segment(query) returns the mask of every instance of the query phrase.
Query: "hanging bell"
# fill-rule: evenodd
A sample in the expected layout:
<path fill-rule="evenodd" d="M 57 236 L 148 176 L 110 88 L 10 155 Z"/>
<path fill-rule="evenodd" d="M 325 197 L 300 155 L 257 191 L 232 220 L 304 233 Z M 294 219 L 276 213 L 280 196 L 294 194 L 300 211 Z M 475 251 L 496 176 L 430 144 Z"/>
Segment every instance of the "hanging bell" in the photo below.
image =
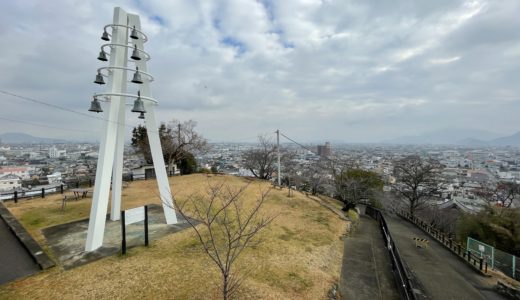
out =
<path fill-rule="evenodd" d="M 131 82 L 139 84 L 142 84 L 143 83 L 140 72 L 139 73 L 138 67 L 136 67 L 136 71 L 133 76 L 133 80 L 132 78 Z"/>
<path fill-rule="evenodd" d="M 91 107 L 90 107 L 89 111 L 99 113 L 104 111 L 102 109 L 100 103 L 96 97 L 95 96 L 91 103 Z"/>
<path fill-rule="evenodd" d="M 144 106 L 143 102 L 140 97 L 140 91 L 138 91 L 138 97 L 134 102 L 134 106 L 131 112 L 144 113 L 146 112 L 144 108 Z"/>
<path fill-rule="evenodd" d="M 140 119 L 145 119 L 144 113 L 142 111 L 138 117 Z"/>
<path fill-rule="evenodd" d="M 135 60 L 141 60 L 141 58 L 139 54 L 139 52 L 137 48 L 137 45 L 134 44 L 134 49 L 132 53 L 131 58 Z"/>
<path fill-rule="evenodd" d="M 101 61 L 108 61 L 106 54 L 104 51 L 105 50 L 101 50 L 97 59 Z"/>
<path fill-rule="evenodd" d="M 135 39 L 139 39 L 139 37 L 136 28 L 135 30 L 135 26 L 134 25 L 130 35 L 130 38 Z"/>
<path fill-rule="evenodd" d="M 105 41 L 110 41 L 109 35 L 108 34 L 106 30 L 105 29 L 102 35 L 101 39 Z"/>
<path fill-rule="evenodd" d="M 102 85 L 105 84 L 104 79 L 100 71 L 99 70 L 97 76 L 96 74 L 96 78 L 94 82 L 94 83 Z"/>

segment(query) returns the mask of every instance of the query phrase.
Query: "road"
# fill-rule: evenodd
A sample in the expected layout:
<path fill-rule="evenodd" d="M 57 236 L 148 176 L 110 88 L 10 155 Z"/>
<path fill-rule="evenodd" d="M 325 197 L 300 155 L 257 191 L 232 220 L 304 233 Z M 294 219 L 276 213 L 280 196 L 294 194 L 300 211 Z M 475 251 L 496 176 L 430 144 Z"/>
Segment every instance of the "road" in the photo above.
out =
<path fill-rule="evenodd" d="M 32 274 L 41 271 L 39 267 L 16 237 L 8 227 L 2 218 L 0 218 L 0 284 L 3 284 L 12 280 Z"/>
<path fill-rule="evenodd" d="M 343 259 L 340 279 L 339 290 L 342 299 L 367 299 L 371 300 L 380 299 L 399 299 L 399 295 L 395 285 L 393 274 L 391 270 L 391 263 L 377 222 L 369 217 L 361 214 L 360 222 L 353 234 L 345 239 Z"/>
<path fill-rule="evenodd" d="M 421 282 L 428 297 L 432 299 L 455 299 L 459 300 L 468 299 L 474 300 L 481 299 L 496 300 L 506 299 L 494 291 L 493 287 L 496 281 L 490 278 L 479 275 L 469 266 L 439 243 L 432 239 L 421 230 L 414 225 L 403 219 L 395 215 L 384 215 L 390 231 L 403 259 L 408 266 L 414 276 Z M 413 240 L 413 237 L 429 239 L 429 247 L 417 248 Z"/>

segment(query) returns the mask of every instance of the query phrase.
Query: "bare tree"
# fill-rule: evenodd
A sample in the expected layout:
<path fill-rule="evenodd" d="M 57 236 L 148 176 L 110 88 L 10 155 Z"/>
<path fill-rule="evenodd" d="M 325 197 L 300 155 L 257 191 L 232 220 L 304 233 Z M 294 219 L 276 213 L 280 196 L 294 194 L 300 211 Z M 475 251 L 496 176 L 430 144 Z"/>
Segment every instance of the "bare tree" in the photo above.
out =
<path fill-rule="evenodd" d="M 163 150 L 163 154 L 170 173 L 173 169 L 173 164 L 179 162 L 189 154 L 187 153 L 201 152 L 206 151 L 208 148 L 207 140 L 200 135 L 195 129 L 197 123 L 192 120 L 181 122 L 177 120 L 171 120 L 166 127 L 165 134 L 161 136 L 161 143 Z"/>
<path fill-rule="evenodd" d="M 396 178 L 396 182 L 395 187 L 396 191 L 408 201 L 410 214 L 413 215 L 416 209 L 422 205 L 425 201 L 438 193 L 438 186 L 439 182 L 438 177 L 438 172 L 441 166 L 436 162 L 432 160 L 424 160 L 417 156 L 408 156 L 394 163 L 394 175 Z"/>
<path fill-rule="evenodd" d="M 176 208 L 194 230 L 204 251 L 217 266 L 222 276 L 222 295 L 224 300 L 232 298 L 241 284 L 245 276 L 233 268 L 235 262 L 246 247 L 259 244 L 260 240 L 255 236 L 273 221 L 276 216 L 262 216 L 260 211 L 267 198 L 269 190 L 261 192 L 256 202 L 250 207 L 244 207 L 242 196 L 248 185 L 242 187 L 238 189 L 232 189 L 223 182 L 215 185 L 208 184 L 207 194 L 188 197 L 190 198 Z"/>
<path fill-rule="evenodd" d="M 257 178 L 266 180 L 270 180 L 277 170 L 277 147 L 272 138 L 265 135 L 258 136 L 258 146 L 254 149 L 249 150 L 244 153 L 244 166 Z M 281 150 L 281 163 L 282 167 L 287 166 L 294 157 L 294 153 L 287 151 Z"/>
<path fill-rule="evenodd" d="M 288 197 L 292 197 L 292 193 L 293 187 L 297 187 L 300 183 L 301 179 L 298 173 L 299 168 L 298 163 L 293 159 L 297 156 L 294 152 L 290 151 L 283 151 L 281 154 L 281 171 L 282 175 L 281 182 L 282 185 L 286 185 L 288 188 Z"/>
<path fill-rule="evenodd" d="M 319 162 L 306 168 L 303 169 L 302 176 L 306 191 L 310 192 L 313 196 L 320 192 L 324 183 L 326 182 L 327 176 L 324 171 Z"/>
<path fill-rule="evenodd" d="M 431 204 L 429 205 L 425 205 L 421 210 L 416 213 L 422 220 L 448 234 L 452 237 L 455 234 L 456 230 L 457 221 L 462 213 L 457 209 L 448 208 L 442 209 L 436 204 Z"/>
<path fill-rule="evenodd" d="M 383 182 L 381 178 L 377 173 L 370 171 L 357 168 L 350 168 L 335 174 L 334 178 L 334 182 L 337 195 L 344 204 L 342 210 L 347 211 L 353 208 L 362 201 L 366 201 L 373 204 L 376 203 L 376 198 L 379 196 L 383 189 Z"/>
<path fill-rule="evenodd" d="M 479 196 L 487 202 L 490 206 L 494 204 L 497 206 L 507 209 L 511 207 L 514 200 L 520 196 L 520 185 L 514 182 L 509 182 L 503 181 L 496 184 L 482 185 L 476 192 L 477 196 Z"/>
<path fill-rule="evenodd" d="M 300 169 L 301 186 L 304 191 L 309 192 L 313 195 L 315 195 L 318 193 L 323 192 L 324 186 L 327 181 L 331 176 L 329 174 L 326 163 L 322 160 L 317 161 L 311 161 L 310 164 Z"/>
<path fill-rule="evenodd" d="M 192 120 L 181 122 L 177 120 L 173 120 L 167 124 L 163 123 L 159 126 L 159 134 L 165 163 L 170 174 L 173 170 L 174 164 L 189 156 L 190 153 L 199 152 L 207 150 L 208 148 L 207 140 L 200 135 L 195 129 L 197 123 Z M 151 162 L 151 156 L 149 143 L 145 127 L 140 125 L 133 130 L 132 145 L 141 153 L 142 153 L 147 161 Z"/>

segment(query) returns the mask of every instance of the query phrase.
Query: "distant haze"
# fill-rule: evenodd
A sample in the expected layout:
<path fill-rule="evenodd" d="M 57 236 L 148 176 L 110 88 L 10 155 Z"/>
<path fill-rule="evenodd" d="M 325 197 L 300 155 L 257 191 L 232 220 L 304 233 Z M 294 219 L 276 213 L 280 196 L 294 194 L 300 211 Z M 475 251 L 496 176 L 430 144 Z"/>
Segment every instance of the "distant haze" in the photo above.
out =
<path fill-rule="evenodd" d="M 381 141 L 377 143 L 396 144 L 432 145 L 456 145 L 473 147 L 490 146 L 511 146 L 520 147 L 520 132 L 515 134 L 491 139 L 484 139 L 485 135 L 481 135 L 482 139 L 476 138 L 459 138 L 461 137 L 456 135 L 444 136 L 438 135 L 438 133 L 432 133 L 420 136 L 406 137 Z M 93 142 L 88 140 L 67 140 L 39 137 L 35 137 L 27 134 L 17 133 L 6 133 L 4 134 L 0 134 L 0 142 L 6 144 L 44 144 L 63 143 L 86 142 Z M 349 141 L 337 140 L 329 140 L 334 144 L 354 143 Z M 306 142 L 320 145 L 326 141 L 315 140 Z M 241 143 L 250 143 L 256 141 L 241 141 Z M 287 142 L 282 139 L 281 143 Z M 224 141 L 212 141 L 215 142 L 226 142 Z"/>

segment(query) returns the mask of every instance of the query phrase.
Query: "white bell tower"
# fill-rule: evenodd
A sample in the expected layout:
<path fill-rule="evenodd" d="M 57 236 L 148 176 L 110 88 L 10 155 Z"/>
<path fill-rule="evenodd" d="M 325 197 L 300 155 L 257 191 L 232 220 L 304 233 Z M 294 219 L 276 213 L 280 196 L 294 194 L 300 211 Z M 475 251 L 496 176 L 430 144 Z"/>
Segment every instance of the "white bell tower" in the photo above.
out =
<path fill-rule="evenodd" d="M 149 85 L 153 78 L 147 71 L 147 62 L 150 58 L 149 54 L 144 51 L 144 44 L 148 38 L 141 30 L 140 19 L 138 15 L 128 14 L 121 8 L 115 7 L 114 12 L 113 24 L 105 25 L 102 39 L 110 42 L 102 45 L 98 59 L 102 61 L 108 61 L 107 56 L 109 56 L 109 66 L 99 68 L 95 83 L 106 84 L 103 79 L 107 77 L 106 92 L 95 94 L 90 110 L 94 112 L 103 112 L 99 101 L 104 101 L 108 103 L 108 120 L 105 124 L 105 129 L 101 138 L 94 190 L 88 230 L 85 251 L 92 251 L 102 246 L 111 184 L 112 184 L 112 195 L 110 219 L 115 221 L 120 219 L 122 183 L 123 158 L 125 127 L 125 108 L 127 99 L 134 100 L 132 112 L 140 113 L 139 118 L 144 118 L 152 156 L 159 191 L 167 224 L 173 224 L 177 222 L 160 142 L 158 128 L 154 111 L 157 101 L 152 98 Z M 132 83 L 138 85 L 138 94 L 127 93 L 127 72 L 133 72 Z M 129 62 L 134 63 L 136 68 L 129 67 Z M 107 29 L 111 29 L 111 34 L 107 33 Z M 129 59 L 129 50 L 132 54 Z"/>

